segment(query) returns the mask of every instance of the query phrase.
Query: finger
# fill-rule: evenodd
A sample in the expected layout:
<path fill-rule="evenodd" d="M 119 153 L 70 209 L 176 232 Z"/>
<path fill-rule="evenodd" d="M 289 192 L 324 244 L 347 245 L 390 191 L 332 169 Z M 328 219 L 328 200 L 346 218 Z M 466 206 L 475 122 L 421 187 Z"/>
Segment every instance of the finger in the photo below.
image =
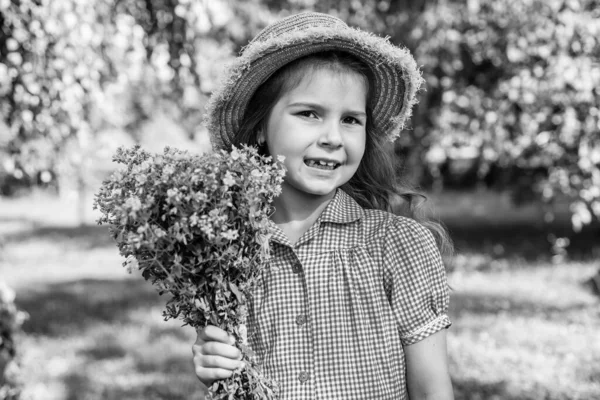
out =
<path fill-rule="evenodd" d="M 209 325 L 200 330 L 198 333 L 198 337 L 197 342 L 199 338 L 204 341 L 217 341 L 222 343 L 235 344 L 235 339 L 231 336 L 224 330 L 215 326 Z"/>
<path fill-rule="evenodd" d="M 205 384 L 205 385 L 209 386 L 216 380 L 225 379 L 231 377 L 233 374 L 233 370 L 230 370 L 218 368 L 209 368 L 197 367 L 195 372 L 199 380 Z"/>
<path fill-rule="evenodd" d="M 209 355 L 215 355 L 237 360 L 241 359 L 242 355 L 241 351 L 237 348 L 233 346 L 227 344 L 211 341 L 212 342 L 207 342 L 201 345 L 196 345 L 192 346 L 194 354 Z"/>
<path fill-rule="evenodd" d="M 240 369 L 244 368 L 245 364 L 244 362 L 239 360 L 218 356 L 208 356 L 204 356 L 195 358 L 194 360 L 194 364 L 200 367 L 212 369 L 220 369 L 233 370 Z"/>

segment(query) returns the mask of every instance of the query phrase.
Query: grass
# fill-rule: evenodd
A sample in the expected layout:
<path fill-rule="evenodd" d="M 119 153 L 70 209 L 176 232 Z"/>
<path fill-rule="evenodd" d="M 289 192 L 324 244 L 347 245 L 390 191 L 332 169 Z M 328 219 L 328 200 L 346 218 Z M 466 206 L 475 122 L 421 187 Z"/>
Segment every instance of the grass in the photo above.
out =
<path fill-rule="evenodd" d="M 26 198 L 10 200 L 0 199 L 0 238 L 5 239 L 0 251 L 0 277 L 17 290 L 17 305 L 30 315 L 20 340 L 25 399 L 39 400 L 201 399 L 201 392 L 192 368 L 191 347 L 195 339 L 195 332 L 176 321 L 162 321 L 163 300 L 142 277 L 127 274 L 105 228 L 91 225 L 95 216 L 90 213 L 87 225 L 79 227 L 74 219 L 72 203 L 38 193 Z M 539 223 L 539 208 L 532 206 L 514 210 L 504 197 L 488 193 L 479 193 L 475 196 L 447 195 L 433 199 L 457 243 L 458 252 L 448 278 L 453 289 L 451 313 L 453 324 L 448 337 L 451 371 L 457 399 L 586 399 L 600 399 L 600 300 L 581 285 L 597 269 L 598 237 L 595 226 L 571 237 L 573 256 L 568 260 L 553 259 L 547 235 L 549 229 L 561 236 L 569 234 L 562 220 L 549 227 Z"/>

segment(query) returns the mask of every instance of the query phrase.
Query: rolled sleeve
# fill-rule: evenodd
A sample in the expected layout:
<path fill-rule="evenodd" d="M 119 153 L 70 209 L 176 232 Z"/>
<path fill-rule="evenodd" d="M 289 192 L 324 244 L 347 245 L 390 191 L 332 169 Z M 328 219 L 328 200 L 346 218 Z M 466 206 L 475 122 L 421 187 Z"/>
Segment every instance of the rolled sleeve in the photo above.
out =
<path fill-rule="evenodd" d="M 449 292 L 444 265 L 433 236 L 429 230 L 415 221 L 401 217 L 396 217 L 390 225 L 387 231 L 383 251 L 385 287 L 392 311 L 396 319 L 401 339 L 403 345 L 409 345 L 420 341 L 438 331 L 449 327 L 451 322 L 447 314 L 449 303 Z"/>

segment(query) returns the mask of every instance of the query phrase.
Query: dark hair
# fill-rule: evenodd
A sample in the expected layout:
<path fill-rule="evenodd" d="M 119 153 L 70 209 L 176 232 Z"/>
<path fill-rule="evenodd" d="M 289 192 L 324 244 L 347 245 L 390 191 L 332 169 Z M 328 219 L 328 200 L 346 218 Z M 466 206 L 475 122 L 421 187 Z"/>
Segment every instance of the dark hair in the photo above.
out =
<path fill-rule="evenodd" d="M 441 224 L 424 217 L 422 206 L 427 197 L 412 188 L 401 180 L 398 173 L 398 164 L 393 147 L 383 132 L 378 132 L 373 124 L 371 90 L 372 75 L 370 69 L 357 58 L 346 52 L 330 51 L 312 54 L 294 61 L 281 68 L 259 87 L 250 101 L 240 127 L 232 144 L 236 146 L 243 144 L 257 146 L 262 154 L 267 154 L 269 150 L 258 142 L 258 131 L 266 128 L 266 124 L 271 111 L 283 94 L 299 85 L 303 78 L 316 70 L 325 68 L 331 70 L 356 73 L 363 77 L 367 85 L 367 116 L 365 152 L 357 170 L 353 176 L 342 188 L 364 208 L 385 210 L 414 219 L 424 225 L 433 233 L 442 254 L 449 255 L 452 251 L 452 244 L 445 230 Z"/>

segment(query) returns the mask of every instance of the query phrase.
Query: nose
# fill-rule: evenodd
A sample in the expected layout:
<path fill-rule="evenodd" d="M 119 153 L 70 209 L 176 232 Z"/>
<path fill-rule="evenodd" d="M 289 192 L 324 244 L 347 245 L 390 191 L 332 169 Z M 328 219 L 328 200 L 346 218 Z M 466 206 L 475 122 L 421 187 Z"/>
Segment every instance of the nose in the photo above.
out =
<path fill-rule="evenodd" d="M 319 138 L 319 144 L 325 147 L 338 148 L 342 146 L 343 144 L 342 134 L 340 125 L 337 121 L 323 125 L 323 130 Z"/>

